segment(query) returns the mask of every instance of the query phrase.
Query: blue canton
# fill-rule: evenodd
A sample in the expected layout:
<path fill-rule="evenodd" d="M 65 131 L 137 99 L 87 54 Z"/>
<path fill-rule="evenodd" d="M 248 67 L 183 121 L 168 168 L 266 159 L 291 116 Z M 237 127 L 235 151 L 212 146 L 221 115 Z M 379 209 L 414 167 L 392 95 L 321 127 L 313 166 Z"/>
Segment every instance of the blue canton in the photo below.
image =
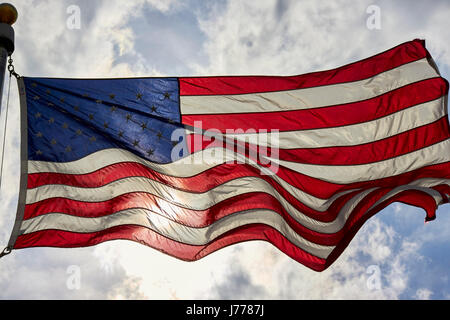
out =
<path fill-rule="evenodd" d="M 186 143 L 185 137 L 181 136 L 179 141 L 172 141 L 172 134 L 175 129 L 182 128 L 179 101 L 179 87 L 177 78 L 84 79 L 28 78 L 24 78 L 27 95 L 28 139 L 28 160 L 64 162 L 77 160 L 102 149 L 115 148 L 125 149 L 151 161 L 159 163 L 170 163 L 172 149 L 179 143 Z M 176 149 L 180 151 L 179 157 L 185 156 L 182 150 L 187 150 L 185 145 Z"/>

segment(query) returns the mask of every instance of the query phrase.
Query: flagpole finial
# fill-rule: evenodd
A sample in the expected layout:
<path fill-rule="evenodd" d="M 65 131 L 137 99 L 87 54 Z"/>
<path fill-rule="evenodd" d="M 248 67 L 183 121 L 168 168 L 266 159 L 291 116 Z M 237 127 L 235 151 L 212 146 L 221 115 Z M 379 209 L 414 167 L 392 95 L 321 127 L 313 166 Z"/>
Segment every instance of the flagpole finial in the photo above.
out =
<path fill-rule="evenodd" d="M 14 50 L 14 30 L 11 25 L 16 22 L 18 15 L 16 8 L 12 5 L 8 3 L 1 3 L 0 6 L 0 51 L 4 49 L 8 55 L 12 54 Z M 4 52 L 0 52 L 2 62 L 0 66 L 3 71 L 5 65 Z M 0 76 L 4 76 L 1 70 L 0 72 Z"/>
<path fill-rule="evenodd" d="M 13 25 L 16 21 L 18 16 L 18 13 L 16 9 L 12 4 L 6 3 L 1 3 L 0 6 L 0 23 L 5 23 L 9 25 Z"/>

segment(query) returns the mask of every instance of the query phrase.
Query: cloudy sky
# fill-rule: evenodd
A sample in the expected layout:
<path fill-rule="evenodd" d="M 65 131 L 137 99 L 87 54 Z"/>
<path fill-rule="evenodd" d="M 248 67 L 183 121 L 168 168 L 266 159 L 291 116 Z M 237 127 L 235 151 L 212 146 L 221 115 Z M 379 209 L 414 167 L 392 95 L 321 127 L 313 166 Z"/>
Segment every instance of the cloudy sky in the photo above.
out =
<path fill-rule="evenodd" d="M 332 68 L 367 57 L 414 38 L 426 39 L 427 46 L 445 78 L 450 79 L 450 43 L 448 39 L 450 5 L 449 1 L 385 1 L 245 0 L 79 0 L 11 0 L 19 12 L 19 19 L 14 26 L 16 34 L 16 50 L 13 56 L 16 70 L 20 75 L 54 77 L 116 77 L 254 74 L 261 75 L 291 75 Z M 266 242 L 249 242 L 225 248 L 196 262 L 183 262 L 152 249 L 132 242 L 112 241 L 88 248 L 73 249 L 37 248 L 18 250 L 0 260 L 0 299 L 450 299 L 450 204 L 439 207 L 436 221 L 424 224 L 425 211 L 410 206 L 393 204 L 368 221 L 363 227 L 340 258 L 327 271 L 316 273 L 294 261 Z M 0 204 L 0 246 L 6 246 L 14 221 L 18 190 L 18 110 L 17 85 L 12 81 L 7 140 Z M 374 23 L 373 14 L 378 12 L 380 20 Z"/>

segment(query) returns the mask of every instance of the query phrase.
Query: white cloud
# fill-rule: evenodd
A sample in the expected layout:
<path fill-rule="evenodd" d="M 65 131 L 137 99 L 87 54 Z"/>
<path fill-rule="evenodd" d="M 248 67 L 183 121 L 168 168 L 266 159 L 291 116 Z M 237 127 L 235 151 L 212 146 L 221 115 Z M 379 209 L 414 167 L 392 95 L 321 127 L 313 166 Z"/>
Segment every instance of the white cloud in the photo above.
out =
<path fill-rule="evenodd" d="M 431 290 L 425 288 L 421 288 L 416 291 L 416 295 L 415 297 L 420 300 L 429 300 L 431 297 L 433 293 Z"/>
<path fill-rule="evenodd" d="M 355 50 L 361 50 L 362 45 L 359 41 L 361 30 L 365 32 L 365 23 L 363 19 L 366 5 L 361 1 L 348 6 L 346 1 L 337 1 L 322 3 L 318 6 L 316 1 L 228 1 L 225 9 L 221 7 L 205 19 L 200 19 L 200 26 L 210 40 L 205 45 L 205 50 L 211 59 L 208 66 L 197 66 L 200 73 L 209 74 L 297 74 L 326 68 L 335 67 L 350 61 Z M 344 33 L 346 38 L 354 38 L 354 46 L 343 45 L 343 37 Z M 368 52 L 377 48 L 365 47 Z"/>
<path fill-rule="evenodd" d="M 271 246 L 263 243 L 248 243 L 237 246 L 234 250 L 234 256 L 229 256 L 229 269 L 218 281 L 212 292 L 211 298 L 238 299 L 399 299 L 406 288 L 409 280 L 407 270 L 408 261 L 417 254 L 411 250 L 405 250 L 406 244 L 398 250 L 386 252 L 377 248 L 370 250 L 372 243 L 377 242 L 381 248 L 392 247 L 395 241 L 399 241 L 398 236 L 392 229 L 377 218 L 373 218 L 359 233 L 341 257 L 328 269 L 321 273 L 314 272 L 295 262 Z M 372 276 L 378 276 L 368 270 L 370 266 L 376 266 L 379 271 L 380 285 L 379 289 L 369 286 L 368 282 Z"/>
<path fill-rule="evenodd" d="M 29 249 L 16 251 L 1 259 L 0 286 L 0 299 L 105 299 L 114 298 L 119 294 L 126 295 L 132 298 L 144 298 L 140 290 L 134 290 L 139 284 L 140 279 L 127 275 L 122 267 L 118 266 L 113 273 L 105 273 L 100 263 L 92 254 L 90 247 L 80 249 Z M 80 285 L 79 289 L 74 288 L 67 285 L 71 277 L 70 266 L 74 266 L 79 270 L 80 280 Z"/>
<path fill-rule="evenodd" d="M 93 1 L 82 1 L 77 4 L 80 8 L 81 22 L 81 29 L 67 29 L 66 20 L 71 16 L 66 11 L 67 7 L 73 3 L 69 1 L 39 1 L 25 0 L 16 4 L 20 17 L 15 29 L 17 41 L 16 60 L 17 65 L 27 69 L 29 73 L 49 76 L 80 77 L 91 77 L 136 76 L 136 74 L 151 75 L 154 71 L 147 68 L 142 62 L 143 58 L 134 49 L 135 33 L 129 26 L 130 22 L 142 15 L 144 5 L 151 5 L 156 8 L 167 11 L 176 1 Z M 116 63 L 118 56 L 128 55 L 127 61 L 123 63 Z"/>

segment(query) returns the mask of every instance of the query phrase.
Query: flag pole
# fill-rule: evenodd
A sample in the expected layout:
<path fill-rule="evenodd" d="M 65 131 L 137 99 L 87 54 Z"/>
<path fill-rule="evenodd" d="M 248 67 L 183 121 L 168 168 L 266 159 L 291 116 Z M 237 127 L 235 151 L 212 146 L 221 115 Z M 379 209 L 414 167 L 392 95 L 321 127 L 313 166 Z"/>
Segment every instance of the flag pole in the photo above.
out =
<path fill-rule="evenodd" d="M 17 19 L 18 14 L 16 8 L 12 4 L 6 3 L 2 3 L 0 6 L 0 97 L 3 97 L 3 90 L 5 75 L 7 61 L 7 57 L 11 55 L 14 51 L 14 30 L 11 25 L 14 24 Z M 0 98 L 0 111 L 1 109 L 1 100 Z"/>
<path fill-rule="evenodd" d="M 5 76 L 7 61 L 8 57 L 14 52 L 14 30 L 11 25 L 14 24 L 17 19 L 18 15 L 16 8 L 12 4 L 6 3 L 2 3 L 0 6 L 0 113 L 1 111 L 2 101 Z M 0 253 L 0 258 L 5 255 L 9 254 L 11 252 L 11 248 L 7 247 Z M 2 150 L 2 157 L 3 159 L 4 147 L 4 143 L 3 141 Z M 3 139 L 6 134 L 6 129 L 3 133 Z M 5 115 L 5 125 L 7 120 Z M 2 160 L 1 166 L 3 166 L 3 162 Z"/>

